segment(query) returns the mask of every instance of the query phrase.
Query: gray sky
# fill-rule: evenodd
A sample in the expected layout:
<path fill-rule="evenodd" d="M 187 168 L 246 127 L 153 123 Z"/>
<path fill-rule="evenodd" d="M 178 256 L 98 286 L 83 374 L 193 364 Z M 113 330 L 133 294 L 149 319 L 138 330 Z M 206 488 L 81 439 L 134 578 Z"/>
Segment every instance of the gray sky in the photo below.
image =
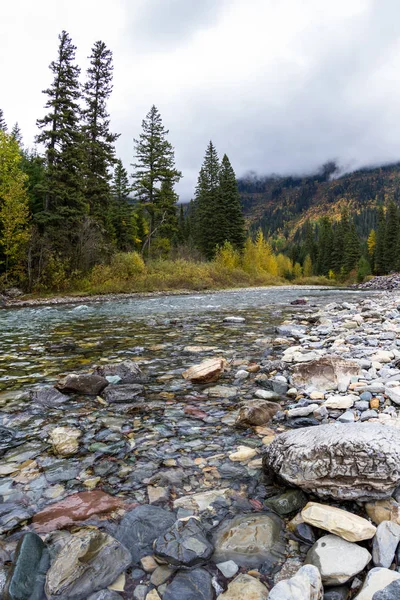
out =
<path fill-rule="evenodd" d="M 183 200 L 191 198 L 207 143 L 212 138 L 221 157 L 226 151 L 239 177 L 251 170 L 264 174 L 276 173 L 283 174 L 311 171 L 330 159 L 337 159 L 345 171 L 358 167 L 400 160 L 400 2 L 395 0 L 30 0 L 3 0 L 1 9 L 0 32 L 0 105 L 10 126 L 18 120 L 27 145 L 31 145 L 36 131 L 36 118 L 43 116 L 45 97 L 41 92 L 53 79 L 47 65 L 56 57 L 59 31 L 66 28 L 77 48 L 77 61 L 84 71 L 93 41 L 101 39 L 113 50 L 115 67 L 114 92 L 109 106 L 114 131 L 121 133 L 116 150 L 129 170 L 133 152 L 132 138 L 140 133 L 141 121 L 153 103 L 158 107 L 176 150 L 176 163 L 185 176 L 178 188 Z"/>

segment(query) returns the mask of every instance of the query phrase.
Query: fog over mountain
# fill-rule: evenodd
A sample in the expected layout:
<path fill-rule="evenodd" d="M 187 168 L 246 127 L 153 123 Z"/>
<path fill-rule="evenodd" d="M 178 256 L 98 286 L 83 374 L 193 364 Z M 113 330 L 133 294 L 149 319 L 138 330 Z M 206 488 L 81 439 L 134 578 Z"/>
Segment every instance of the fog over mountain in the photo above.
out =
<path fill-rule="evenodd" d="M 43 115 L 45 98 L 41 91 L 50 85 L 52 77 L 47 65 L 56 57 L 59 31 L 66 28 L 78 48 L 77 60 L 84 70 L 93 41 L 101 39 L 114 51 L 115 70 L 114 91 L 110 105 L 113 129 L 121 134 L 116 147 L 126 166 L 132 161 L 132 138 L 139 135 L 142 119 L 153 102 L 158 107 L 176 150 L 177 165 L 185 175 L 178 188 L 183 200 L 191 198 L 208 139 L 212 139 L 221 155 L 226 151 L 239 177 L 251 170 L 263 175 L 311 172 L 329 160 L 336 160 L 344 171 L 400 160 L 400 5 L 397 0 L 337 0 L 333 2 L 314 0 L 121 0 L 111 2 L 104 0 L 36 0 L 17 0 L 3 4 L 0 24 L 1 82 L 0 106 L 9 125 L 19 122 L 26 144 L 31 145 L 36 131 L 35 120 Z"/>

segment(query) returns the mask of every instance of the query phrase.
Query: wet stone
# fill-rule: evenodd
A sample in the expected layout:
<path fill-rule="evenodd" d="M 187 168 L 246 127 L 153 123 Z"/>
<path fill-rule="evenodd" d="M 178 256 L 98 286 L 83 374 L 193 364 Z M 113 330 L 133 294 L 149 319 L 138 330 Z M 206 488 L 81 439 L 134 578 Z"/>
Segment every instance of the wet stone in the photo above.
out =
<path fill-rule="evenodd" d="M 193 517 L 186 521 L 178 521 L 154 542 L 154 553 L 157 558 L 167 562 L 168 564 L 176 566 L 191 567 L 203 565 L 209 560 L 213 552 L 213 545 L 207 540 L 204 529 L 199 521 Z"/>
<path fill-rule="evenodd" d="M 39 536 L 34 533 L 29 532 L 22 537 L 17 547 L 13 564 L 6 583 L 5 590 L 5 597 L 8 600 L 26 600 L 35 598 L 39 600 L 43 597 L 44 589 L 45 576 L 50 563 L 50 558 L 46 546 Z"/>
<path fill-rule="evenodd" d="M 139 396 L 143 396 L 144 390 L 144 386 L 139 384 L 119 384 L 117 385 L 110 385 L 104 390 L 103 395 L 104 400 L 108 403 L 127 403 L 134 402 Z"/>
<path fill-rule="evenodd" d="M 275 496 L 265 501 L 265 505 L 279 515 L 284 516 L 300 510 L 307 504 L 307 498 L 304 493 L 299 490 L 288 490 L 288 491 L 278 496 Z"/>
<path fill-rule="evenodd" d="M 79 473 L 81 469 L 79 463 L 69 460 L 57 460 L 48 466 L 44 468 L 45 474 L 47 481 L 51 484 L 57 483 L 65 481 L 69 481 L 76 478 Z"/>
<path fill-rule="evenodd" d="M 53 387 L 44 387 L 37 390 L 32 390 L 30 393 L 30 399 L 32 403 L 37 404 L 44 407 L 51 408 L 62 408 L 70 399 L 70 398 Z"/>
<path fill-rule="evenodd" d="M 213 600 L 214 595 L 211 576 L 205 569 L 197 568 L 189 572 L 181 571 L 178 573 L 167 587 L 163 596 L 163 600 Z"/>
<path fill-rule="evenodd" d="M 97 375 L 83 374 L 70 374 L 56 384 L 56 388 L 61 391 L 64 391 L 68 393 L 73 393 L 91 395 L 97 395 L 103 391 L 105 387 L 109 385 L 107 380 L 103 377 Z"/>
<path fill-rule="evenodd" d="M 143 383 L 147 379 L 136 362 L 128 360 L 126 360 L 119 363 L 99 366 L 94 370 L 94 374 L 98 375 L 104 378 L 117 377 L 119 378 L 119 383 L 124 384 Z"/>

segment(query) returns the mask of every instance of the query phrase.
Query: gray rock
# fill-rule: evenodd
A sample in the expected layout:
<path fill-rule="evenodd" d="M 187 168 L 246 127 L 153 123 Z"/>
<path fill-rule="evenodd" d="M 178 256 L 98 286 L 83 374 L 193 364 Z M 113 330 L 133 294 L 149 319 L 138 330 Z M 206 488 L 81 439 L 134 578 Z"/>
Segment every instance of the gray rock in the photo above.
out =
<path fill-rule="evenodd" d="M 389 521 L 383 521 L 378 526 L 373 542 L 373 550 L 372 552 L 373 562 L 376 567 L 382 567 L 389 568 L 393 561 L 396 549 L 400 540 L 400 526 L 396 523 Z"/>
<path fill-rule="evenodd" d="M 369 410 L 369 401 L 363 400 L 359 400 L 361 401 L 356 402 L 354 406 L 356 409 L 360 411 L 360 412 Z M 364 392 L 361 396 L 365 394 L 369 394 L 369 392 Z M 370 393 L 371 397 L 373 396 Z"/>
<path fill-rule="evenodd" d="M 144 389 L 143 385 L 137 384 L 119 384 L 115 385 L 110 385 L 105 389 L 103 393 L 103 397 L 107 403 L 127 403 L 135 401 L 139 396 L 143 396 Z"/>
<path fill-rule="evenodd" d="M 347 600 L 347 599 L 349 595 L 349 588 L 345 586 L 337 586 L 330 588 L 326 588 L 324 593 L 323 600 Z"/>
<path fill-rule="evenodd" d="M 300 510 L 307 504 L 308 499 L 302 491 L 293 489 L 268 499 L 264 504 L 279 515 L 284 516 Z"/>
<path fill-rule="evenodd" d="M 346 411 L 341 415 L 337 418 L 337 422 L 344 423 L 354 423 L 355 421 L 355 415 L 353 411 L 349 410 L 347 411 Z"/>
<path fill-rule="evenodd" d="M 399 600 L 400 596 L 400 580 L 396 580 L 383 589 L 377 592 L 373 595 L 372 600 Z"/>
<path fill-rule="evenodd" d="M 191 571 L 180 571 L 173 580 L 167 587 L 163 596 L 163 600 L 213 600 L 214 595 L 211 575 L 205 570 L 201 568 L 198 568 Z"/>
<path fill-rule="evenodd" d="M 88 600 L 121 600 L 122 596 L 116 592 L 112 590 L 105 589 L 98 592 L 96 592 L 90 595 L 87 599 Z"/>
<path fill-rule="evenodd" d="M 307 330 L 305 326 L 295 325 L 281 325 L 276 328 L 276 333 L 281 336 L 288 337 L 293 337 L 296 339 L 303 337 Z"/>
<path fill-rule="evenodd" d="M 13 564 L 7 579 L 4 596 L 8 600 L 41 600 L 44 595 L 44 586 L 46 574 L 50 564 L 50 557 L 45 545 L 39 536 L 34 533 L 28 532 L 21 539 L 17 547 Z"/>
<path fill-rule="evenodd" d="M 199 521 L 195 518 L 190 518 L 186 521 L 178 521 L 154 542 L 154 555 L 163 561 L 175 566 L 191 567 L 203 565 L 209 560 L 213 552 L 213 545 L 208 541 L 203 527 Z"/>
<path fill-rule="evenodd" d="M 371 410 L 367 410 L 362 412 L 360 419 L 362 422 L 370 419 L 377 418 L 378 416 L 378 412 L 372 409 Z"/>
<path fill-rule="evenodd" d="M 89 395 L 97 395 L 103 391 L 109 384 L 105 378 L 98 375 L 82 374 L 69 374 L 62 380 L 58 382 L 55 386 L 58 390 L 73 393 Z"/>
<path fill-rule="evenodd" d="M 220 563 L 219 562 L 216 566 L 226 578 L 229 579 L 235 576 L 239 569 L 238 565 L 237 565 L 234 561 L 231 560 Z"/>
<path fill-rule="evenodd" d="M 98 366 L 93 373 L 105 378 L 116 376 L 120 378 L 120 384 L 144 383 L 147 379 L 136 362 L 128 360 L 126 360 L 119 363 Z"/>
<path fill-rule="evenodd" d="M 53 387 L 44 387 L 37 390 L 32 390 L 30 393 L 30 399 L 32 403 L 37 404 L 41 406 L 50 408 L 57 407 L 61 407 L 65 405 L 70 399 L 69 397 L 63 394 Z"/>
<path fill-rule="evenodd" d="M 126 514 L 122 519 L 114 534 L 115 538 L 127 547 L 131 551 L 133 564 L 138 564 L 141 558 L 144 556 L 152 554 L 153 550 L 153 543 L 158 537 L 162 535 L 174 524 L 176 519 L 174 514 L 159 507 L 148 505 L 144 505 L 136 508 Z"/>
<path fill-rule="evenodd" d="M 320 538 L 307 553 L 306 560 L 306 564 L 311 564 L 319 569 L 324 585 L 338 585 L 346 582 L 358 573 L 362 571 L 371 560 L 371 556 L 367 550 L 357 544 L 349 542 L 335 535 L 327 535 Z"/>
<path fill-rule="evenodd" d="M 263 459 L 264 469 L 269 476 L 273 472 L 290 485 L 297 486 L 322 498 L 332 497 L 342 500 L 363 500 L 388 498 L 400 481 L 400 430 L 377 423 L 366 423 L 342 424 L 336 423 L 286 432 L 277 436 L 267 448 Z"/>
<path fill-rule="evenodd" d="M 52 563 L 46 577 L 45 593 L 50 600 L 70 598 L 77 600 L 87 600 L 87 596 L 94 592 L 105 589 L 114 582 L 121 573 L 125 571 L 132 561 L 130 551 L 109 535 L 96 530 L 82 530 L 70 537 Z"/>
<path fill-rule="evenodd" d="M 299 569 L 297 573 L 292 578 L 281 581 L 274 586 L 269 593 L 268 600 L 320 600 L 322 593 L 322 585 L 321 576 L 318 569 L 312 565 L 305 565 Z"/>

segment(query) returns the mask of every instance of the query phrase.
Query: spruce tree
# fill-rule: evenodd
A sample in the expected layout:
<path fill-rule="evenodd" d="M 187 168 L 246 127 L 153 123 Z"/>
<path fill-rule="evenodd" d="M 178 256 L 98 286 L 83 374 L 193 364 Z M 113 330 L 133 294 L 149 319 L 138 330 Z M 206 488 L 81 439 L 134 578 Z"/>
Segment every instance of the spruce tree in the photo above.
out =
<path fill-rule="evenodd" d="M 385 250 L 385 267 L 388 272 L 394 271 L 398 262 L 398 248 L 399 226 L 399 216 L 398 209 L 395 203 L 393 201 L 389 203 L 386 214 Z"/>
<path fill-rule="evenodd" d="M 46 163 L 47 167 L 44 200 L 44 214 L 40 214 L 42 224 L 52 227 L 51 237 L 57 238 L 56 245 L 66 248 L 71 245 L 71 240 L 74 236 L 76 226 L 87 211 L 84 200 L 83 189 L 82 162 L 83 164 L 82 138 L 79 121 L 80 117 L 79 101 L 80 97 L 79 77 L 80 69 L 74 62 L 76 48 L 65 30 L 59 36 L 58 58 L 49 65 L 54 77 L 52 85 L 44 92 L 48 97 L 46 106 L 49 110 L 48 114 L 37 122 L 41 132 L 37 137 L 37 142 L 45 146 Z"/>
<path fill-rule="evenodd" d="M 318 247 L 317 274 L 328 276 L 329 272 L 332 268 L 333 234 L 332 224 L 329 218 L 326 216 L 321 219 L 319 232 Z"/>
<path fill-rule="evenodd" d="M 0 107 L 0 130 L 4 132 L 7 132 L 7 126 L 6 122 L 4 118 L 4 114 L 2 109 Z"/>
<path fill-rule="evenodd" d="M 242 212 L 239 193 L 235 173 L 226 154 L 224 154 L 221 164 L 219 176 L 219 213 L 216 217 L 220 223 L 220 243 L 221 245 L 226 241 L 230 242 L 236 249 L 241 250 L 244 246 L 246 235 L 246 230 L 244 217 Z"/>
<path fill-rule="evenodd" d="M 166 192 L 168 188 L 168 201 L 172 200 L 170 191 L 183 175 L 176 169 L 175 164 L 174 150 L 171 144 L 167 139 L 168 130 L 164 128 L 160 114 L 157 108 L 153 105 L 146 117 L 142 122 L 142 132 L 138 139 L 134 139 L 135 149 L 135 161 L 132 165 L 134 169 L 133 174 L 133 189 L 142 207 L 147 214 L 149 224 L 147 238 L 144 245 L 150 255 L 151 242 L 159 227 L 166 217 L 165 209 L 166 197 Z M 175 202 L 177 197 L 174 195 Z"/>
<path fill-rule="evenodd" d="M 220 182 L 219 178 L 220 170 L 220 164 L 217 152 L 211 140 L 206 151 L 203 163 L 199 173 L 195 196 L 195 234 L 196 244 L 200 250 L 208 259 L 212 259 L 215 254 L 216 248 L 220 240 L 218 212 L 220 205 Z"/>
<path fill-rule="evenodd" d="M 85 196 L 89 205 L 91 214 L 96 218 L 105 222 L 109 207 L 111 192 L 110 183 L 112 176 L 112 170 L 115 160 L 115 150 L 114 145 L 118 135 L 110 132 L 110 121 L 107 109 L 107 102 L 112 92 L 113 64 L 112 53 L 102 41 L 97 41 L 93 46 L 90 58 L 90 65 L 87 71 L 87 79 L 83 87 L 83 96 L 85 104 L 83 112 L 83 125 L 82 130 L 84 138 L 86 162 L 85 177 Z"/>
<path fill-rule="evenodd" d="M 133 207 L 130 198 L 131 188 L 129 184 L 128 174 L 122 162 L 119 158 L 115 163 L 114 175 L 112 183 L 111 192 L 112 198 L 110 210 L 112 227 L 114 231 L 116 245 L 119 250 L 126 251 L 132 250 L 135 246 L 136 233 L 136 222 Z"/>
<path fill-rule="evenodd" d="M 337 223 L 334 229 L 333 240 L 332 265 L 334 272 L 338 275 L 346 270 L 346 248 L 345 250 L 346 240 L 349 236 L 350 226 L 349 213 L 346 207 L 342 211 L 340 220 Z"/>
<path fill-rule="evenodd" d="M 22 149 L 23 146 L 22 141 L 22 135 L 18 122 L 16 122 L 13 127 L 11 133 L 12 138 L 16 141 L 21 149 Z"/>
<path fill-rule="evenodd" d="M 380 205 L 378 212 L 378 222 L 376 234 L 375 257 L 375 273 L 378 275 L 382 275 L 387 272 L 386 263 L 386 253 L 385 249 L 386 231 L 386 225 L 384 209 Z"/>
<path fill-rule="evenodd" d="M 347 274 L 357 267 L 361 255 L 360 246 L 360 241 L 358 235 L 356 231 L 355 224 L 353 220 L 349 221 L 349 225 L 344 239 L 344 263 L 343 265 L 344 273 Z"/>

